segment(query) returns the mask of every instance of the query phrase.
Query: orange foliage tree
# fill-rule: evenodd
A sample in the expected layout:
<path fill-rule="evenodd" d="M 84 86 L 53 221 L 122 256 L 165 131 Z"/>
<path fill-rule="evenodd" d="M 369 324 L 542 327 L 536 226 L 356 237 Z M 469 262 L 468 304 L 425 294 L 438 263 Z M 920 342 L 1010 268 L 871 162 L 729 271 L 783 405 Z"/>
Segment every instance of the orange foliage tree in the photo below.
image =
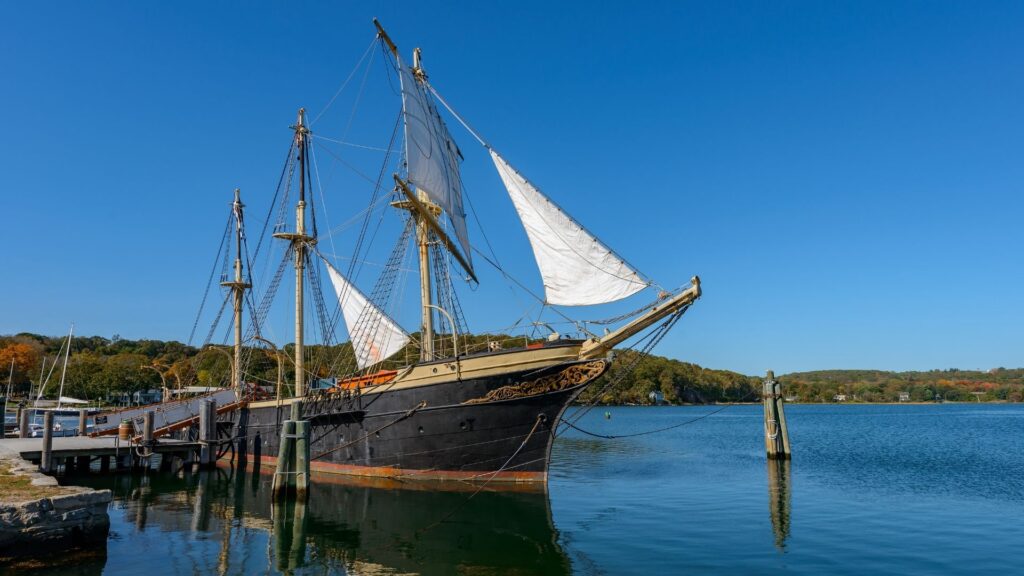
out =
<path fill-rule="evenodd" d="M 13 360 L 13 377 L 12 381 L 14 390 L 26 388 L 29 383 L 29 374 L 33 373 L 38 369 L 41 356 L 39 349 L 29 344 L 20 342 L 14 342 L 0 348 L 0 382 L 4 382 L 2 387 L 5 391 Z"/>

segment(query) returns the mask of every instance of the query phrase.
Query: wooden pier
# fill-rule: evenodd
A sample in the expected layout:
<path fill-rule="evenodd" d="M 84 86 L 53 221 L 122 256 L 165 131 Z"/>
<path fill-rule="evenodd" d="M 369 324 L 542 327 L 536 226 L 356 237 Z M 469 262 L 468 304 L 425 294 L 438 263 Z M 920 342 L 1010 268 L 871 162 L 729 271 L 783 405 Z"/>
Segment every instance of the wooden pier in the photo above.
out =
<path fill-rule="evenodd" d="M 139 467 L 147 455 L 161 454 L 161 469 L 170 469 L 171 461 L 176 459 L 183 463 L 199 460 L 193 456 L 201 450 L 201 443 L 177 440 L 163 439 L 145 446 L 138 443 L 120 440 L 116 437 L 53 437 L 49 457 L 50 467 L 43 472 L 53 472 L 57 466 L 63 465 L 66 471 L 77 469 L 83 470 L 91 465 L 94 459 L 99 461 L 101 471 Z M 34 463 L 42 463 L 44 450 L 44 438 L 17 438 L 0 440 L 0 452 L 18 456 Z"/>

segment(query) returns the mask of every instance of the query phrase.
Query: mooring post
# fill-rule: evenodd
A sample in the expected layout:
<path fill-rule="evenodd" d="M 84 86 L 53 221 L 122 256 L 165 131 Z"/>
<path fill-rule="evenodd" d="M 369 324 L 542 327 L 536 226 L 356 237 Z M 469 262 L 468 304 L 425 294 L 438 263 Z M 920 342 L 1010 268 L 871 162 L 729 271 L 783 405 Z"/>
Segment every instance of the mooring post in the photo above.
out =
<path fill-rule="evenodd" d="M 52 411 L 45 411 L 44 416 L 43 445 L 42 450 L 40 466 L 41 471 L 45 473 L 51 473 L 53 465 L 52 456 L 53 413 Z"/>
<path fill-rule="evenodd" d="M 779 424 L 779 429 L 782 440 L 782 444 L 784 459 L 791 459 L 791 449 L 790 440 L 788 434 L 788 427 L 784 409 L 784 398 L 781 383 L 776 381 L 774 386 L 777 408 L 777 416 Z"/>
<path fill-rule="evenodd" d="M 783 402 L 781 384 L 776 381 L 773 371 L 769 370 L 763 384 L 764 418 L 764 426 L 767 457 L 771 459 L 789 459 L 791 455 L 788 434 L 783 407 Z"/>
<path fill-rule="evenodd" d="M 29 438 L 29 428 L 30 410 L 22 410 L 20 414 L 19 425 L 19 438 Z"/>
<path fill-rule="evenodd" d="M 143 430 L 143 453 L 147 460 L 147 469 L 149 464 L 149 459 L 153 453 L 154 435 L 155 412 L 150 410 L 144 413 Z"/>
<path fill-rule="evenodd" d="M 216 450 L 213 444 L 216 438 L 216 405 L 214 400 L 210 399 L 201 401 L 199 415 L 200 419 L 199 424 L 199 441 L 201 446 L 199 464 L 201 468 L 209 467 L 214 461 L 216 457 Z"/>
<path fill-rule="evenodd" d="M 248 420 L 248 407 L 244 406 L 238 410 L 238 418 L 234 427 L 234 431 L 237 461 L 236 466 L 240 469 L 245 469 L 248 456 L 248 440 L 247 436 Z"/>
<path fill-rule="evenodd" d="M 78 419 L 78 436 L 87 436 L 87 418 L 88 414 L 87 410 L 79 410 Z"/>
<path fill-rule="evenodd" d="M 299 500 L 305 500 L 308 496 L 308 491 L 310 483 L 310 422 L 305 420 L 300 420 L 295 423 L 295 473 L 296 495 Z"/>
<path fill-rule="evenodd" d="M 303 404 L 302 400 L 294 400 L 291 405 L 291 421 L 298 421 L 302 419 Z"/>
<path fill-rule="evenodd" d="M 19 436 L 20 438 L 20 433 L 22 420 L 24 411 L 23 407 L 19 404 L 17 407 L 16 418 L 16 422 L 19 428 Z"/>
<path fill-rule="evenodd" d="M 277 468 L 273 479 L 272 490 L 274 498 L 288 495 L 293 490 L 295 483 L 295 477 L 293 473 L 293 459 L 296 422 L 288 419 L 282 423 L 280 442 L 277 459 Z"/>

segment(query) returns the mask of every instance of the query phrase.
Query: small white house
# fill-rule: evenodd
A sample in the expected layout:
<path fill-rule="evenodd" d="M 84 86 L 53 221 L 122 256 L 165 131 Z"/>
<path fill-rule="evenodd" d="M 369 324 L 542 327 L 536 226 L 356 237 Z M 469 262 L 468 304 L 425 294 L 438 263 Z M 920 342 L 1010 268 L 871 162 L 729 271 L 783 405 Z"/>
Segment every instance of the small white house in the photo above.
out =
<path fill-rule="evenodd" d="M 664 404 L 664 398 L 663 394 L 659 391 L 653 391 L 649 393 L 648 397 L 650 401 L 653 405 L 657 405 Z"/>
<path fill-rule="evenodd" d="M 843 394 L 837 394 L 833 397 L 833 401 L 838 402 L 845 402 L 847 399 L 847 395 Z"/>
<path fill-rule="evenodd" d="M 898 401 L 901 402 L 907 402 L 910 400 L 910 396 L 909 392 L 905 391 L 902 391 L 898 393 Z"/>

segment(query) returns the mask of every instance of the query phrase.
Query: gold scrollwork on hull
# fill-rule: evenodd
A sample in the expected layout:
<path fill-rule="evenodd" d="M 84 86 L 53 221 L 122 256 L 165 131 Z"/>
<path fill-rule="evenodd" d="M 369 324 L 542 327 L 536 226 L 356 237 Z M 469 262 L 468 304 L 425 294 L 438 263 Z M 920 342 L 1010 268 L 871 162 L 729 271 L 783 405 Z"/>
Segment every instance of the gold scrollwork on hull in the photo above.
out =
<path fill-rule="evenodd" d="M 503 386 L 487 393 L 484 397 L 467 400 L 461 404 L 476 404 L 507 400 L 532 396 L 558 391 L 577 386 L 593 380 L 603 374 L 607 366 L 607 360 L 599 360 L 571 365 L 555 373 L 517 384 Z"/>

